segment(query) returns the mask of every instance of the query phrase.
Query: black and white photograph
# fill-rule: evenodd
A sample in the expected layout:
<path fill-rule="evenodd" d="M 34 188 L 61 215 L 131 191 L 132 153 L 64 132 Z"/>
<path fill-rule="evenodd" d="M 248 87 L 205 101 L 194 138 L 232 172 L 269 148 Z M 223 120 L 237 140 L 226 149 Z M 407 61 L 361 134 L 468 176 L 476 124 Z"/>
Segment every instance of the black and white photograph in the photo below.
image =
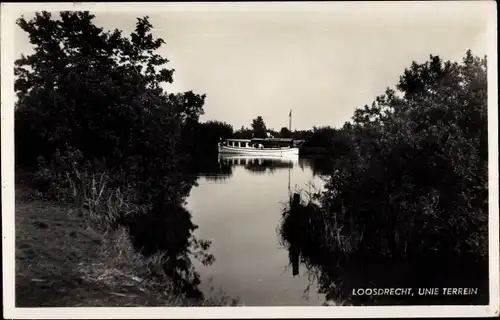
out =
<path fill-rule="evenodd" d="M 1 3 L 2 199 L 3 285 L 4 318 L 20 319 L 195 318 L 258 318 L 413 317 L 446 316 L 491 317 L 499 315 L 499 272 L 497 19 L 495 1 L 415 1 L 331 2 L 95 3 Z"/>

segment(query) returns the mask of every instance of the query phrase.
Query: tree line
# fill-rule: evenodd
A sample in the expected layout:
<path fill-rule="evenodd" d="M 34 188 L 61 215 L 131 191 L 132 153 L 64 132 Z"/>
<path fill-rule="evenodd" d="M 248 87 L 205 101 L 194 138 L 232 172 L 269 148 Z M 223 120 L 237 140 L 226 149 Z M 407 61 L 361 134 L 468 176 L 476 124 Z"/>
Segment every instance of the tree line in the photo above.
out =
<path fill-rule="evenodd" d="M 234 129 L 232 125 L 223 121 L 211 120 L 204 122 L 199 122 L 198 127 L 198 133 L 195 139 L 198 147 L 203 153 L 208 154 L 216 152 L 216 148 L 218 140 L 227 138 L 246 139 L 272 137 L 279 138 L 291 138 L 304 141 L 301 149 L 307 153 L 317 153 L 324 154 L 338 152 L 343 152 L 347 146 L 347 142 L 341 129 L 338 129 L 330 126 L 314 127 L 308 130 L 291 130 L 287 127 L 283 127 L 278 131 L 267 127 L 265 122 L 262 116 L 257 116 L 251 123 L 249 127 L 242 126 L 238 129 Z"/>

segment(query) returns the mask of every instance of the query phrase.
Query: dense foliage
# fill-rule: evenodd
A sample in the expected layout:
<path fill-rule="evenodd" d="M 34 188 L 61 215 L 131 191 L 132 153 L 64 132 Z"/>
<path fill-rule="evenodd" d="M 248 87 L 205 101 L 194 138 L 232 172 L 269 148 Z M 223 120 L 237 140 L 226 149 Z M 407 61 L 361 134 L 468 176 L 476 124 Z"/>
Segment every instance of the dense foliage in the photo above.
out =
<path fill-rule="evenodd" d="M 388 89 L 385 95 L 378 97 L 371 107 L 356 110 L 350 131 L 353 143 L 351 154 L 338 162 L 327 186 L 329 190 L 323 197 L 324 204 L 347 228 L 352 216 L 357 227 L 366 225 L 363 240 L 359 245 L 369 252 L 394 255 L 420 252 L 426 250 L 441 250 L 445 252 L 474 252 L 483 257 L 487 256 L 488 179 L 487 160 L 487 98 L 486 59 L 475 58 L 469 50 L 461 64 L 448 62 L 444 63 L 436 56 L 431 56 L 430 61 L 422 64 L 413 63 L 404 73 L 397 87 L 403 95 L 399 98 L 395 91 Z"/>
<path fill-rule="evenodd" d="M 200 123 L 197 128 L 197 138 L 193 142 L 197 147 L 197 151 L 199 155 L 213 154 L 217 152 L 217 146 L 218 142 L 222 139 L 231 138 L 233 135 L 233 129 L 231 125 L 224 122 L 218 121 L 205 121 L 207 122 Z"/>
<path fill-rule="evenodd" d="M 443 62 L 438 56 L 430 56 L 430 60 L 421 64 L 414 62 L 402 75 L 396 89 L 388 89 L 370 105 L 355 111 L 352 123 L 346 123 L 340 131 L 349 148 L 334 161 L 323 193 L 315 195 L 316 204 L 309 204 L 310 224 L 302 240 L 310 258 L 321 264 L 330 264 L 323 258 L 341 255 L 378 259 L 386 258 L 394 263 L 400 259 L 414 259 L 421 262 L 429 258 L 427 267 L 437 272 L 441 264 L 452 264 L 462 257 L 469 261 L 486 262 L 488 254 L 487 80 L 486 73 L 487 59 L 474 57 L 469 50 L 461 63 Z M 297 232 L 290 219 L 284 221 L 283 234 L 286 241 L 296 241 L 291 235 Z M 331 283 L 339 278 L 333 274 L 329 266 L 322 270 L 330 276 L 324 285 L 332 290 Z M 467 273 L 481 275 L 488 270 L 470 268 Z M 423 266 L 417 271 L 424 272 Z"/>
<path fill-rule="evenodd" d="M 288 129 L 290 128 L 284 127 L 283 126 L 280 130 L 279 135 L 279 137 L 284 138 L 291 138 L 292 136 L 292 132 Z"/>
<path fill-rule="evenodd" d="M 56 20 L 47 12 L 41 12 L 29 21 L 22 17 L 16 22 L 29 36 L 34 52 L 17 60 L 15 64 L 15 88 L 18 98 L 15 109 L 16 166 L 26 168 L 39 166 L 34 181 L 41 192 L 60 198 L 61 194 L 68 194 L 89 212 L 104 221 L 128 226 L 137 247 L 146 255 L 161 250 L 169 257 L 169 269 L 177 276 L 182 273 L 197 282 L 187 254 L 194 243 L 199 243 L 190 234 L 197 227 L 192 223 L 190 214 L 181 207 L 195 180 L 187 172 L 192 150 L 186 146 L 192 137 L 191 132 L 198 124 L 199 117 L 203 112 L 204 96 L 189 92 L 174 94 L 165 92 L 162 85 L 173 81 L 173 70 L 165 67 L 169 60 L 156 53 L 165 42 L 151 35 L 152 26 L 146 17 L 137 19 L 135 30 L 127 38 L 118 30 L 106 32 L 93 24 L 94 16 L 87 12 L 62 12 Z M 201 242 L 201 247 L 206 248 L 208 244 Z"/>

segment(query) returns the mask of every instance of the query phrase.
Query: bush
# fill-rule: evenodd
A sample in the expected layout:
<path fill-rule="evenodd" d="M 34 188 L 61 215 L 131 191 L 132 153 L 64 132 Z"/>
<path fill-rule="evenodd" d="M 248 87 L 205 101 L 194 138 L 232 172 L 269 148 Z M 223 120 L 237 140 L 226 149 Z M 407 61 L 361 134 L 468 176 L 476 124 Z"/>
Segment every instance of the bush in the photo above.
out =
<path fill-rule="evenodd" d="M 164 268 L 188 273 L 196 281 L 192 268 L 186 260 L 190 245 L 196 240 L 190 234 L 197 227 L 192 223 L 190 213 L 183 209 L 185 198 L 196 180 L 188 170 L 193 150 L 184 148 L 203 111 L 205 96 L 190 92 L 171 94 L 164 92 L 160 85 L 172 81 L 173 70 L 165 68 L 168 60 L 155 52 L 164 44 L 163 39 L 155 39 L 151 33 L 152 27 L 147 17 L 137 19 L 136 27 L 128 39 L 118 30 L 107 32 L 93 24 L 94 16 L 87 12 L 60 12 L 60 19 L 53 19 L 49 12 L 40 12 L 29 22 L 22 16 L 16 23 L 29 34 L 35 53 L 19 58 L 15 64 L 15 88 L 18 98 L 15 111 L 16 131 L 16 160 L 18 167 L 29 168 L 38 161 L 38 167 L 34 179 L 36 187 L 46 199 L 74 202 L 92 224 L 104 229 L 113 229 L 123 225 L 127 228 L 136 248 L 149 257 L 159 253 L 157 248 L 164 248 L 170 265 Z M 149 240 L 169 242 L 160 244 L 147 241 L 151 226 L 143 223 L 153 217 L 164 224 L 156 227 L 169 236 Z"/>
<path fill-rule="evenodd" d="M 487 258 L 487 228 L 488 206 L 487 171 L 486 60 L 475 58 L 468 52 L 462 65 L 449 62 L 444 63 L 437 57 L 431 56 L 430 61 L 420 65 L 414 63 L 410 70 L 406 70 L 398 86 L 404 95 L 399 98 L 395 91 L 388 89 L 385 95 L 378 98 L 373 105 L 356 111 L 352 128 L 343 128 L 354 140 L 351 152 L 338 160 L 327 184 L 327 191 L 323 196 L 323 207 L 332 215 L 350 229 L 365 230 L 361 248 L 367 252 L 392 256 L 414 254 L 430 250 L 458 254 L 468 252 L 478 253 L 483 258 Z"/>
<path fill-rule="evenodd" d="M 487 274 L 488 244 L 487 96 L 486 59 L 475 58 L 468 50 L 462 64 L 441 61 L 439 57 L 431 56 L 430 61 L 420 64 L 414 63 L 404 73 L 397 87 L 400 92 L 389 89 L 371 105 L 355 111 L 352 124 L 348 122 L 340 131 L 344 139 L 352 144 L 334 160 L 324 192 L 316 194 L 317 201 L 302 208 L 306 213 L 305 227 L 298 228 L 287 208 L 282 228 L 282 236 L 289 247 L 297 245 L 301 248 L 302 260 L 319 274 L 322 289 L 334 296 L 345 296 L 347 288 L 367 285 L 354 282 L 342 285 L 343 279 L 358 266 L 369 265 L 368 269 L 375 270 L 387 277 L 376 282 L 377 274 L 361 268 L 356 273 L 356 278 L 374 279 L 377 287 L 424 286 L 456 286 L 459 281 L 474 287 L 482 286 L 481 274 Z M 403 274 L 395 275 L 404 269 L 417 276 L 417 282 L 412 282 Z M 385 265 L 384 270 L 375 269 L 376 264 Z M 394 265 L 401 266 L 399 272 L 392 269 Z M 341 260 L 341 270 L 334 264 Z M 386 273 L 389 269 L 394 273 L 392 277 Z M 436 274 L 442 276 L 441 280 L 435 280 Z M 456 266 L 463 266 L 461 274 Z M 471 281 L 471 273 L 478 277 Z"/>

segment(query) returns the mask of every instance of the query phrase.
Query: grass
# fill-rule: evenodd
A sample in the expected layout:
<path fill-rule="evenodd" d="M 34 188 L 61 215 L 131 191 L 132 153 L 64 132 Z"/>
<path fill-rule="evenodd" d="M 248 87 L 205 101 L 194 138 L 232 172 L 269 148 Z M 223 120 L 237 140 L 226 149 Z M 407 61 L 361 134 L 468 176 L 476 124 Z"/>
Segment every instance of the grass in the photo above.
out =
<path fill-rule="evenodd" d="M 173 286 L 170 280 L 159 272 L 157 267 L 163 258 L 159 255 L 146 259 L 134 251 L 126 229 L 121 228 L 104 233 L 96 231 L 85 217 L 68 205 L 39 200 L 37 194 L 27 188 L 16 190 L 16 208 L 15 215 L 16 231 L 15 254 L 16 280 L 16 307 L 100 307 L 179 306 L 220 306 L 237 304 L 226 297 L 194 300 L 173 293 Z"/>

